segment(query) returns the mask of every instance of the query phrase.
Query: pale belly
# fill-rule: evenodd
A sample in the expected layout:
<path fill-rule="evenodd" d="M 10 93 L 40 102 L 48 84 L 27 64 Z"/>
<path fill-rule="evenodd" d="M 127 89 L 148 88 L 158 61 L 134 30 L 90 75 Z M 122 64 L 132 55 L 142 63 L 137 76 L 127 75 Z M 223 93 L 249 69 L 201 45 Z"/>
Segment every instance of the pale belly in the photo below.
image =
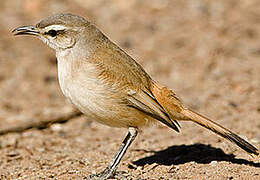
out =
<path fill-rule="evenodd" d="M 95 69 L 89 65 L 87 68 L 82 71 L 75 72 L 71 71 L 70 67 L 64 67 L 64 65 L 58 64 L 59 80 L 60 86 L 63 93 L 77 108 L 87 116 L 92 119 L 104 124 L 115 127 L 139 127 L 147 125 L 151 123 L 151 118 L 139 111 L 124 104 L 122 94 L 106 84 L 97 78 L 95 73 Z M 66 71 L 63 69 L 66 68 Z"/>

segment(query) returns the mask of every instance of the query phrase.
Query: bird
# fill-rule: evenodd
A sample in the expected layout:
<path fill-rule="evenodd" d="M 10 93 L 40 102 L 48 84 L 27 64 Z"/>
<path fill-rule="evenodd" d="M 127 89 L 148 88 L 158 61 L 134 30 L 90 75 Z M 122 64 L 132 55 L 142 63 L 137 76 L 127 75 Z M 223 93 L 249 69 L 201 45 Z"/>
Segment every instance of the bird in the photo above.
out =
<path fill-rule="evenodd" d="M 178 121 L 191 121 L 204 127 L 210 130 L 235 144 L 250 154 L 259 155 L 259 150 L 248 142 L 230 130 L 222 126 L 210 119 L 190 109 L 182 103 L 175 93 L 167 87 L 152 79 L 140 65 L 129 55 L 115 43 L 111 41 L 108 37 L 91 22 L 80 16 L 68 13 L 61 13 L 52 15 L 42 20 L 34 26 L 22 26 L 17 28 L 12 31 L 14 35 L 28 35 L 37 37 L 50 47 L 55 50 L 57 59 L 58 79 L 60 87 L 64 95 L 85 115 L 103 124 L 113 127 L 126 128 L 128 132 L 119 149 L 105 169 L 99 173 L 87 176 L 89 179 L 107 179 L 113 177 L 120 162 L 126 151 L 137 135 L 139 131 L 152 124 L 159 122 L 171 128 L 177 132 L 180 132 L 180 126 Z"/>

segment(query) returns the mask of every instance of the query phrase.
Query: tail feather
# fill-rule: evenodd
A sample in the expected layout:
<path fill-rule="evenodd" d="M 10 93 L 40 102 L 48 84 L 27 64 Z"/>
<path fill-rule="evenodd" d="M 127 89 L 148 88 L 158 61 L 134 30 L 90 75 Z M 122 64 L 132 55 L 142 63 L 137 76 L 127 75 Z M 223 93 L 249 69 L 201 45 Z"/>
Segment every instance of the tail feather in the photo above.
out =
<path fill-rule="evenodd" d="M 213 121 L 197 113 L 187 109 L 184 109 L 182 113 L 190 119 L 188 120 L 190 120 L 202 126 L 227 139 L 233 143 L 234 143 L 247 152 L 251 154 L 259 155 L 258 149 L 245 140 L 240 137 L 231 131 L 227 129 Z"/>

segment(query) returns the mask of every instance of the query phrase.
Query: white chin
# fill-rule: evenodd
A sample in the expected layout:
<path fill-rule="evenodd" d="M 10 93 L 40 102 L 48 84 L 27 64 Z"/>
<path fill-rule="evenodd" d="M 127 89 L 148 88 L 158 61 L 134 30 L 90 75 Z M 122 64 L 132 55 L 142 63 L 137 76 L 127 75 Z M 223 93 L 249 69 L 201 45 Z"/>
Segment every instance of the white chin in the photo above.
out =
<path fill-rule="evenodd" d="M 58 46 L 56 46 L 47 39 L 45 38 L 40 37 L 40 41 L 41 40 L 51 48 L 55 50 L 59 49 L 56 47 Z"/>

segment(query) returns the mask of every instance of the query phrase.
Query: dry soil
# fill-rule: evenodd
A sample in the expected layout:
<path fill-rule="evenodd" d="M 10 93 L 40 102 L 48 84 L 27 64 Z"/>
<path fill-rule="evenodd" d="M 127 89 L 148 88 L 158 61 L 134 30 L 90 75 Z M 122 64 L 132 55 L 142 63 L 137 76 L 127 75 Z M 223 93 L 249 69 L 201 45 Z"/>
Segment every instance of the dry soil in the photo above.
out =
<path fill-rule="evenodd" d="M 198 0 L 183 1 L 177 0 L 131 0 L 127 1 L 107 0 L 55 0 L 51 1 L 43 0 L 32 1 L 0 0 L 0 130 L 30 122 L 44 121 L 46 119 L 58 117 L 73 111 L 73 106 L 64 98 L 58 85 L 55 53 L 40 41 L 31 37 L 12 37 L 11 30 L 18 26 L 34 24 L 41 19 L 52 14 L 60 12 L 69 12 L 83 16 L 93 22 L 114 41 L 124 49 L 140 63 L 153 78 L 173 89 L 186 105 L 213 119 L 236 132 L 253 143 L 256 147 L 260 148 L 260 0 L 220 0 L 216 1 Z M 127 130 L 107 127 L 85 117 L 75 118 L 64 124 L 54 124 L 45 129 L 33 129 L 20 133 L 11 133 L 0 136 L 0 179 L 81 179 L 89 174 L 101 171 L 109 161 L 119 146 Z M 154 126 L 144 130 L 129 149 L 117 170 L 123 172 L 127 179 L 260 179 L 260 157 L 252 157 L 232 144 L 208 131 L 191 123 L 181 123 L 182 131 L 178 134 L 163 125 Z"/>

